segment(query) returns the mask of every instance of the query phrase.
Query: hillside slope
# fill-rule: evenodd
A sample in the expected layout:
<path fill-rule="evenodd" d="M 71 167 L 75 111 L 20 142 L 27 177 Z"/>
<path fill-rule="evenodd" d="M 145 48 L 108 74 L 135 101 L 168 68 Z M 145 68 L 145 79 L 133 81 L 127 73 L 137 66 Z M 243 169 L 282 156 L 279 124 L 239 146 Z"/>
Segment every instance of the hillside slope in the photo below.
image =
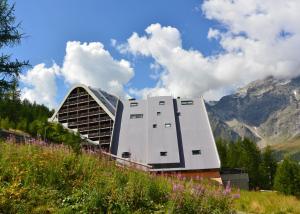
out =
<path fill-rule="evenodd" d="M 139 171 L 132 168 L 116 167 L 115 162 L 97 154 L 85 153 L 79 156 L 72 152 L 62 145 L 43 146 L 5 143 L 0 141 L 0 213 L 208 213 L 233 213 L 233 201 L 230 192 L 223 193 L 224 189 L 220 186 L 210 182 L 200 180 L 186 181 L 179 177 L 168 178 Z"/>
<path fill-rule="evenodd" d="M 240 89 L 234 94 L 225 96 L 213 105 L 208 107 L 209 114 L 214 116 L 213 121 L 221 121 L 221 124 L 225 124 L 233 131 L 242 137 L 247 137 L 257 142 L 261 145 L 281 143 L 292 140 L 300 134 L 300 77 L 290 80 L 280 80 L 270 77 L 266 79 L 255 81 Z"/>

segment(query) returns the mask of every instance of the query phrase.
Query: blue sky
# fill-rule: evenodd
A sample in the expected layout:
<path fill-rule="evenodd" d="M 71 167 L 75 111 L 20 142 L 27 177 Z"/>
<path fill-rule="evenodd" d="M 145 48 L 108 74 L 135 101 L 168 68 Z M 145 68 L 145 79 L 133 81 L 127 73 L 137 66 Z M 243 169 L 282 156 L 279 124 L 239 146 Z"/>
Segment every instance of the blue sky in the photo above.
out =
<path fill-rule="evenodd" d="M 278 21 L 284 14 L 275 15 L 276 8 L 261 1 L 250 0 L 247 6 L 229 1 L 223 1 L 169 0 L 160 1 L 156 0 L 149 1 L 133 0 L 123 1 L 109 0 L 90 0 L 86 1 L 72 0 L 46 0 L 40 1 L 32 0 L 20 1 L 16 2 L 16 20 L 22 22 L 22 28 L 26 35 L 21 44 L 11 50 L 18 59 L 28 59 L 33 67 L 25 70 L 21 86 L 28 90 L 24 97 L 54 107 L 62 98 L 68 89 L 74 82 L 69 75 L 75 75 L 65 70 L 71 67 L 64 66 L 64 58 L 66 54 L 66 44 L 71 41 L 80 41 L 80 48 L 83 43 L 100 42 L 116 63 L 123 59 L 129 62 L 134 75 L 130 74 L 127 79 L 118 80 L 122 86 L 123 95 L 128 94 L 141 97 L 150 92 L 156 95 L 167 94 L 189 96 L 195 96 L 205 94 L 209 98 L 217 98 L 255 79 L 274 74 L 284 78 L 293 76 L 298 65 L 293 56 L 275 56 L 277 60 L 288 61 L 293 61 L 291 66 L 283 64 L 283 68 L 270 68 L 270 59 L 260 62 L 261 57 L 257 54 L 262 48 L 258 46 L 256 50 L 246 45 L 249 41 L 259 41 L 258 45 L 264 43 L 270 46 L 264 47 L 264 54 L 269 54 L 269 50 L 276 47 L 280 52 L 283 47 L 268 44 L 264 35 L 272 35 L 276 39 L 277 31 L 282 32 L 283 25 Z M 42 71 L 35 70 L 42 74 L 50 72 L 55 80 L 55 97 L 39 99 L 46 94 L 36 94 L 42 90 L 52 90 L 54 87 L 39 89 L 39 85 L 32 80 L 37 74 L 27 75 L 27 70 L 32 71 L 36 65 L 45 63 Z M 261 35 L 251 28 L 257 26 L 257 20 L 250 21 L 248 15 L 258 16 L 256 11 L 259 5 L 266 10 L 266 15 L 272 16 L 272 21 L 259 20 Z M 177 47 L 168 47 L 158 50 L 154 44 L 164 43 L 169 44 L 167 40 L 178 35 L 183 44 L 178 43 L 178 56 L 168 57 Z M 286 19 L 290 28 L 284 31 L 298 36 L 298 30 L 293 24 L 293 18 Z M 149 68 L 151 64 L 158 65 L 157 78 L 151 78 L 154 69 Z M 150 34 L 144 31 L 152 24 L 160 24 Z M 147 38 L 141 47 L 135 48 L 135 44 L 141 40 L 143 36 Z M 84 71 L 92 66 L 79 70 L 90 75 L 99 72 L 94 70 Z M 131 38 L 135 31 L 138 36 L 132 44 L 126 41 Z M 292 13 L 288 8 L 280 7 L 283 12 Z M 57 72 L 49 69 L 53 67 L 54 62 L 58 67 Z M 250 74 L 241 74 L 246 69 L 251 69 Z M 257 70 L 257 62 L 261 63 L 263 67 Z M 46 79 L 40 78 L 44 85 L 48 84 Z M 96 85 L 99 87 L 110 90 L 108 86 Z M 170 52 L 165 56 L 160 55 L 166 50 Z M 247 67 L 243 69 L 243 64 L 254 63 Z M 149 45 L 151 51 L 147 51 L 143 48 Z M 287 45 L 292 45 L 294 41 L 286 41 Z M 172 33 L 167 33 L 167 27 L 172 29 Z M 117 41 L 116 45 L 111 44 L 112 39 Z M 264 29 L 271 26 L 274 31 Z M 291 0 L 297 8 L 300 5 Z M 245 6 L 249 8 L 248 12 L 243 10 Z M 241 37 L 238 45 L 236 38 Z M 94 83 L 92 80 L 83 83 Z M 243 60 L 239 54 L 245 55 Z M 120 51 L 122 46 L 126 50 Z M 169 37 L 164 38 L 164 33 Z M 249 26 L 243 26 L 246 22 Z M 152 37 L 157 39 L 151 41 Z M 180 66 L 185 68 L 179 70 Z M 183 90 L 186 84 L 187 89 Z M 179 84 L 181 88 L 176 88 Z"/>

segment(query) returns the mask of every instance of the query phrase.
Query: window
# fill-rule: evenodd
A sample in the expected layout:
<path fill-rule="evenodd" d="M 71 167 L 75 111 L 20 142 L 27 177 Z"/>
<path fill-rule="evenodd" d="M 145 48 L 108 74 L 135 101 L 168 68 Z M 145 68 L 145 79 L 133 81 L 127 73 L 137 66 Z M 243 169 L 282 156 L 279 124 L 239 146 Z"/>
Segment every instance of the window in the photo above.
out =
<path fill-rule="evenodd" d="M 161 114 L 161 112 L 157 112 L 157 116 L 160 116 Z"/>
<path fill-rule="evenodd" d="M 167 152 L 165 151 L 161 152 L 160 151 L 160 156 L 167 156 Z"/>
<path fill-rule="evenodd" d="M 193 105 L 193 100 L 184 100 L 186 101 L 181 101 L 181 105 Z"/>
<path fill-rule="evenodd" d="M 153 128 L 157 128 L 157 124 L 153 124 Z"/>
<path fill-rule="evenodd" d="M 159 105 L 165 105 L 165 101 L 159 101 Z"/>
<path fill-rule="evenodd" d="M 170 128 L 171 127 L 171 123 L 165 123 L 165 128 Z"/>
<path fill-rule="evenodd" d="M 192 155 L 201 155 L 201 150 L 192 150 Z"/>
<path fill-rule="evenodd" d="M 130 119 L 136 119 L 143 118 L 143 114 L 130 114 Z"/>
<path fill-rule="evenodd" d="M 123 152 L 122 154 L 122 158 L 130 158 L 131 157 L 131 153 L 129 152 Z"/>
<path fill-rule="evenodd" d="M 130 107 L 134 107 L 139 105 L 138 104 L 137 102 L 132 102 L 131 104 L 130 102 Z"/>

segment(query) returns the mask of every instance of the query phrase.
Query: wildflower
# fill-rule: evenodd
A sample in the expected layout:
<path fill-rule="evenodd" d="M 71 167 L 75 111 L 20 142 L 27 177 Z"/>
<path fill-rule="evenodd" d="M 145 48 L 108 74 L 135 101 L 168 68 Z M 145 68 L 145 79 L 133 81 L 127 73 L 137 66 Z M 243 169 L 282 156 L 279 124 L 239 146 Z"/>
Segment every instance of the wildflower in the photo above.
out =
<path fill-rule="evenodd" d="M 183 191 L 184 190 L 184 186 L 182 184 L 178 183 L 174 183 L 173 186 L 173 191 L 175 192 L 179 191 Z"/>
<path fill-rule="evenodd" d="M 204 187 L 200 185 L 196 185 L 192 187 L 192 192 L 196 194 L 196 195 L 200 195 L 204 194 L 205 190 L 205 187 Z"/>
<path fill-rule="evenodd" d="M 225 189 L 223 192 L 224 195 L 229 195 L 227 194 L 231 193 L 230 181 L 228 181 Z"/>
<path fill-rule="evenodd" d="M 241 198 L 240 197 L 240 189 L 238 189 L 237 192 L 238 193 L 232 194 L 232 198 L 235 199 Z"/>

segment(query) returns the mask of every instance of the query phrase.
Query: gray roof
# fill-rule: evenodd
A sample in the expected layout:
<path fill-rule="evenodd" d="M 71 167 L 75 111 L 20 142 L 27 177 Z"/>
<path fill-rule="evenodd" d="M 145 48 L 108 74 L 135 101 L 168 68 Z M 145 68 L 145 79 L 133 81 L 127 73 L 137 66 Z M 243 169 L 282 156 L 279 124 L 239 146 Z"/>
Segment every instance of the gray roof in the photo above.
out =
<path fill-rule="evenodd" d="M 99 88 L 97 88 L 89 87 L 89 88 L 94 94 L 106 107 L 114 116 L 116 112 L 116 109 L 118 98 L 113 95 L 110 94 L 104 91 Z"/>
<path fill-rule="evenodd" d="M 55 118 L 58 113 L 59 109 L 61 108 L 72 91 L 76 88 L 80 87 L 86 90 L 88 94 L 92 96 L 93 98 L 114 121 L 115 117 L 116 109 L 118 99 L 119 98 L 106 92 L 98 88 L 89 87 L 85 85 L 81 84 L 76 84 L 71 88 L 62 101 L 58 108 L 56 108 L 56 110 L 52 117 L 48 120 L 50 121 L 54 121 L 56 120 Z"/>

